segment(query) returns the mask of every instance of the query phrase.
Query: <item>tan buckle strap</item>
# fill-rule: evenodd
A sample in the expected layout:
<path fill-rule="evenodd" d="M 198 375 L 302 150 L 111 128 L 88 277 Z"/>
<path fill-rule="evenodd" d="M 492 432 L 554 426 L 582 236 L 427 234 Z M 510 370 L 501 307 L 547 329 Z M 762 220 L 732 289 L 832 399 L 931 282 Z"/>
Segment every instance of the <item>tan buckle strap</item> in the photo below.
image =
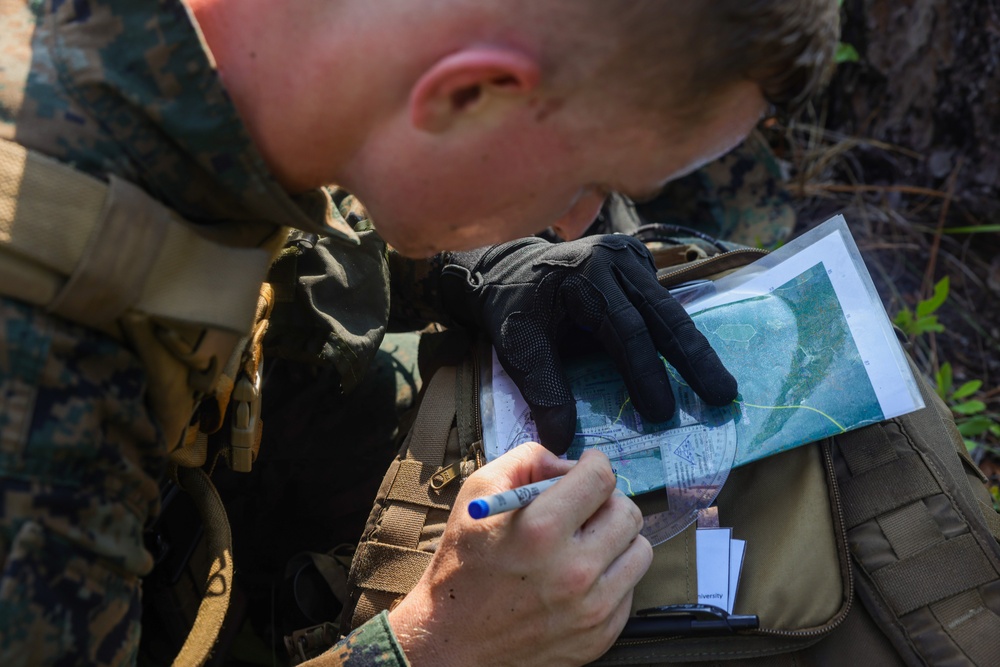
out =
<path fill-rule="evenodd" d="M 93 328 L 114 331 L 117 318 L 130 309 L 170 321 L 219 329 L 245 335 L 253 324 L 254 308 L 272 253 L 260 248 L 235 248 L 219 244 L 135 186 L 112 175 L 109 185 L 11 141 L 0 140 L 0 293 L 44 307 L 54 313 Z"/>

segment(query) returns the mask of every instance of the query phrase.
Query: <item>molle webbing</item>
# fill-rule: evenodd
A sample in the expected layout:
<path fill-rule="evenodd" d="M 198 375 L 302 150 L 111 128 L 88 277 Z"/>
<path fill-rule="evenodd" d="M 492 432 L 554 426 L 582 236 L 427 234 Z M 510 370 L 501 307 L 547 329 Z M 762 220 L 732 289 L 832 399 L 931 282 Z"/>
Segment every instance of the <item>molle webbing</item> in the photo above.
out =
<path fill-rule="evenodd" d="M 857 592 L 902 656 L 910 664 L 951 664 L 1000 665 L 1000 548 L 991 535 L 977 499 L 972 496 L 954 450 L 955 440 L 931 402 L 937 399 L 924 388 L 926 408 L 910 415 L 835 437 L 834 460 L 844 507 L 848 539 L 860 576 L 856 578 Z"/>
<path fill-rule="evenodd" d="M 457 368 L 443 367 L 435 373 L 426 390 L 417 418 L 403 447 L 406 456 L 397 457 L 384 478 L 372 519 L 355 555 L 350 574 L 350 589 L 359 593 L 349 625 L 356 627 L 385 609 L 391 609 L 395 603 L 415 586 L 430 562 L 431 553 L 419 548 L 430 510 L 436 510 L 445 516 L 454 503 L 459 487 L 457 483 L 440 490 L 431 490 L 430 479 L 450 458 L 458 459 L 460 455 L 457 433 L 453 427 L 456 419 Z"/>
<path fill-rule="evenodd" d="M 114 322 L 129 309 L 155 317 L 245 335 L 252 325 L 259 287 L 265 276 L 272 253 L 260 248 L 232 248 L 216 243 L 135 186 L 111 175 L 109 185 L 10 141 L 0 140 L 0 293 L 41 306 L 58 315 L 92 328 L 114 331 Z"/>

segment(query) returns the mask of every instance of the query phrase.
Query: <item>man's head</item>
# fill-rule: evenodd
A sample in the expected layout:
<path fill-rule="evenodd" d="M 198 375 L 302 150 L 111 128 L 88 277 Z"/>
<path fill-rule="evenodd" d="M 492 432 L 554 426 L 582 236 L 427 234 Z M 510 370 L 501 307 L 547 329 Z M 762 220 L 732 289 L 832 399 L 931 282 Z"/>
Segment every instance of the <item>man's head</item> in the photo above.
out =
<path fill-rule="evenodd" d="M 836 0 L 488 0 L 367 0 L 272 2 L 265 0 L 189 0 L 217 59 L 222 76 L 266 161 L 284 185 L 294 191 L 337 182 L 363 200 L 385 240 L 406 254 L 425 255 L 444 249 L 463 249 L 527 235 L 553 225 L 566 238 L 587 228 L 609 190 L 641 197 L 735 146 L 753 126 L 769 103 L 793 104 L 814 92 L 828 71 L 837 34 Z"/>

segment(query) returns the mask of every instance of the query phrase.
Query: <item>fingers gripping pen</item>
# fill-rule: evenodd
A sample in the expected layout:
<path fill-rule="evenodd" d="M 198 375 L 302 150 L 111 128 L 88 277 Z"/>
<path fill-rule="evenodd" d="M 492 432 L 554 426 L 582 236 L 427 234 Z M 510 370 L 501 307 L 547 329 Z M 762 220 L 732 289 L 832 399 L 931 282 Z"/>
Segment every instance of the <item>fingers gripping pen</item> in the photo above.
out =
<path fill-rule="evenodd" d="M 474 519 L 479 519 L 522 508 L 534 500 L 543 491 L 558 481 L 562 477 L 557 477 L 523 486 L 501 493 L 473 500 L 469 503 L 468 510 L 470 516 Z"/>

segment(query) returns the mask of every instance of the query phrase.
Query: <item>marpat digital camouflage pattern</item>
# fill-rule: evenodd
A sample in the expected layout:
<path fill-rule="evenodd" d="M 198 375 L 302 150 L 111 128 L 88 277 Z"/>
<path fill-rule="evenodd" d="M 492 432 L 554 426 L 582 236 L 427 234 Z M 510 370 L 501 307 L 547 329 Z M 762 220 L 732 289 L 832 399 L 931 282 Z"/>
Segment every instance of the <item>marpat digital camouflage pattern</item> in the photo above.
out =
<path fill-rule="evenodd" d="M 143 401 L 145 375 L 135 356 L 116 340 L 0 296 L 0 579 L 0 665 L 117 665 L 134 663 L 139 637 L 140 579 L 153 565 L 142 541 L 143 526 L 159 511 L 158 484 L 165 462 L 165 444 Z M 133 182 L 192 221 L 201 223 L 236 222 L 233 243 L 255 243 L 281 225 L 330 234 L 356 246 L 358 239 L 323 189 L 290 198 L 271 177 L 242 125 L 184 4 L 176 0 L 112 0 L 46 1 L 0 0 L 0 136 L 58 159 L 100 179 L 111 173 Z M 370 631 L 363 629 L 335 649 L 345 665 L 406 665 L 384 618 Z"/>

